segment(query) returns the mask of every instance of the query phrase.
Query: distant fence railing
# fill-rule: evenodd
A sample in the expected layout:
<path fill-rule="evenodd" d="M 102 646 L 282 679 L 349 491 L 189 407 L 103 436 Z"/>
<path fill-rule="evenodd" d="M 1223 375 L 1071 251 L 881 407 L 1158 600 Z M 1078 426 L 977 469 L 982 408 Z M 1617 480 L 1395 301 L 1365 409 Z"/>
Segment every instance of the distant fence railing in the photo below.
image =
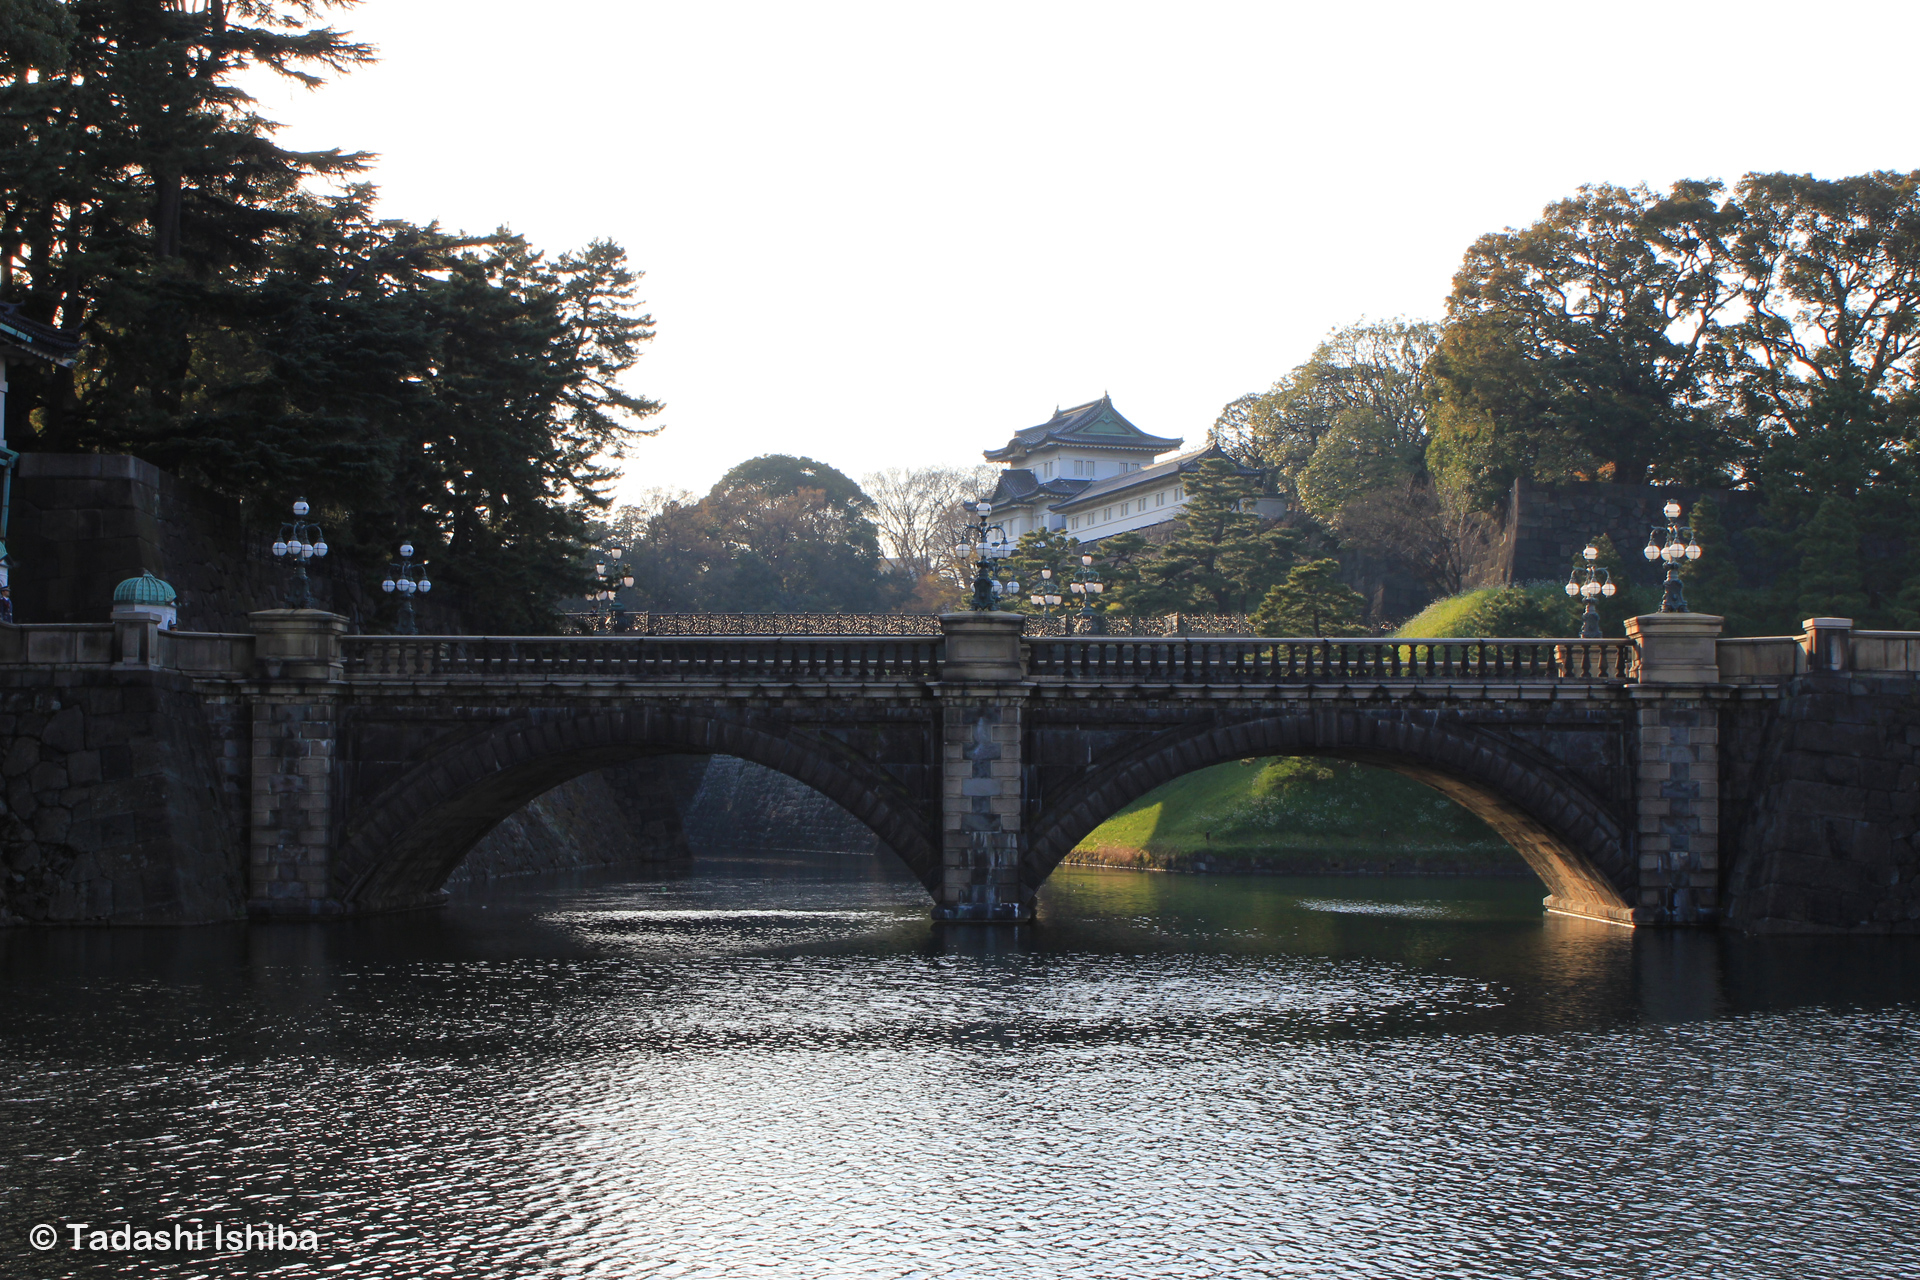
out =
<path fill-rule="evenodd" d="M 1392 640 L 1291 638 L 1248 640 L 1189 638 L 1159 640 L 1104 637 L 1029 641 L 1029 676 L 1036 679 L 1139 681 L 1209 684 L 1244 684 L 1454 679 L 1471 680 L 1627 681 L 1635 674 L 1637 652 L 1629 640 L 1396 639 Z"/>
<path fill-rule="evenodd" d="M 581 614 L 566 615 L 565 624 L 574 634 L 599 636 L 618 635 L 645 637 L 762 636 L 941 636 L 938 614 L 742 613 L 666 613 L 634 612 L 613 615 Z"/>
<path fill-rule="evenodd" d="M 858 636 L 941 635 L 938 614 L 735 613 L 671 613 L 633 612 L 611 615 L 578 613 L 564 616 L 569 634 L 588 635 L 678 636 L 783 635 Z M 1089 633 L 1090 624 L 1101 634 L 1128 637 L 1196 635 L 1248 636 L 1254 633 L 1249 615 L 1177 613 L 1153 615 L 1104 614 L 1093 625 L 1074 611 L 1045 617 L 1029 614 L 1024 631 L 1025 635 L 1062 637 Z"/>
<path fill-rule="evenodd" d="M 895 639 L 767 637 L 388 637 L 342 637 L 343 662 L 348 675 L 369 677 L 498 679 L 615 677 L 636 680 L 724 679 L 729 680 L 893 680 L 938 678 L 943 641 L 935 637 Z"/>

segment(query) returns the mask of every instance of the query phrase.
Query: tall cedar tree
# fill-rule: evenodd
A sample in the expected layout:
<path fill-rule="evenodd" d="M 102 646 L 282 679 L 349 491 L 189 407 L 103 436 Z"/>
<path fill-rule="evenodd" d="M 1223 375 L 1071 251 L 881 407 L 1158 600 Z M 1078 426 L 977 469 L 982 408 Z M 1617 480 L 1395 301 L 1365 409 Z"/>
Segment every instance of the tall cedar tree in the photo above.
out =
<path fill-rule="evenodd" d="M 0 295 L 39 319 L 80 330 L 86 343 L 75 371 L 32 371 L 15 385 L 32 430 L 14 437 L 25 449 L 126 451 L 274 511 L 297 493 L 314 502 L 337 546 L 371 567 L 402 536 L 420 543 L 441 583 L 486 601 L 485 626 L 534 630 L 548 624 L 551 592 L 577 578 L 584 509 L 604 505 L 605 463 L 659 406 L 617 386 L 652 327 L 632 306 L 637 277 L 610 242 L 550 260 L 507 232 L 474 239 L 372 217 L 369 186 L 317 197 L 302 182 L 360 171 L 365 155 L 282 150 L 232 77 L 259 64 L 311 85 L 369 59 L 369 49 L 316 22 L 331 0 L 83 0 L 63 6 L 4 0 L 36 23 L 0 22 L 7 85 L 0 87 L 0 175 L 9 196 L 0 238 Z"/>

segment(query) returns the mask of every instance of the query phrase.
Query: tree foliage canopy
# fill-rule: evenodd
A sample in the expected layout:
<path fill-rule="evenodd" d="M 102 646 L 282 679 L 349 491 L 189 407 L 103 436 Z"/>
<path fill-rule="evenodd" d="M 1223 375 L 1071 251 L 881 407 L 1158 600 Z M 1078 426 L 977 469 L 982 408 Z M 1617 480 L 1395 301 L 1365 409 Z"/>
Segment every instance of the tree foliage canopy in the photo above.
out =
<path fill-rule="evenodd" d="M 236 81 L 257 66 L 312 86 L 371 59 L 370 49 L 321 22 L 345 0 L 215 0 L 200 6 L 151 0 L 0 1 L 0 181 L 8 194 L 0 229 L 0 295 L 33 318 L 80 332 L 85 346 L 75 369 L 17 369 L 11 443 L 24 449 L 126 451 L 275 512 L 295 495 L 314 502 L 337 546 L 372 565 L 402 536 L 418 542 L 443 584 L 486 594 L 492 626 L 539 628 L 554 591 L 575 581 L 586 510 L 605 505 L 613 460 L 660 406 L 621 385 L 653 327 L 634 305 L 638 276 L 609 241 L 550 257 L 508 231 L 470 237 L 374 216 L 372 186 L 319 191 L 313 179 L 347 181 L 368 166 L 362 152 L 286 150 Z"/>

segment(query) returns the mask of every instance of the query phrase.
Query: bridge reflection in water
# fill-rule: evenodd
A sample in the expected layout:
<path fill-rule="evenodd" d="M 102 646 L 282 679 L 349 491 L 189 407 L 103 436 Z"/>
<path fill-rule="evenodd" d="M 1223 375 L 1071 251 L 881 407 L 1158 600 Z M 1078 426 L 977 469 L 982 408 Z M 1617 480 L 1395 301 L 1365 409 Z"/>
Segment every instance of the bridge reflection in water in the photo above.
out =
<path fill-rule="evenodd" d="M 1039 894 L 1040 925 L 956 929 L 928 921 L 922 886 L 861 866 L 707 864 L 674 881 L 571 875 L 461 891 L 446 911 L 325 926 L 282 922 L 191 930 L 0 930 L 0 988 L 10 1062 L 0 1097 L 29 1121 L 0 1127 L 0 1160 L 35 1172 L 0 1204 L 0 1232 L 23 1233 L 103 1202 L 134 1222 L 169 1219 L 183 1204 L 256 1206 L 322 1232 L 323 1253 L 295 1260 L 318 1270 L 510 1280 L 532 1275 L 1091 1276 L 1619 1277 L 1624 1274 L 1898 1277 L 1920 1268 L 1909 1212 L 1920 1187 L 1914 1144 L 1915 954 L 1912 939 L 1753 939 L 1548 917 L 1511 882 L 1175 877 L 1064 868 Z"/>

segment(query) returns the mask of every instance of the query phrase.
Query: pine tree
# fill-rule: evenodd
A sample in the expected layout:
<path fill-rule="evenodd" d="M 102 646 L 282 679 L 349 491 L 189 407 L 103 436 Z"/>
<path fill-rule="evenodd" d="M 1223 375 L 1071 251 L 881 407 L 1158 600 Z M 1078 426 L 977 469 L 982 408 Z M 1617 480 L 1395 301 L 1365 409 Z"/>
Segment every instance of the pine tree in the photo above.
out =
<path fill-rule="evenodd" d="M 1253 618 L 1255 634 L 1267 636 L 1301 636 L 1316 637 L 1364 634 L 1362 623 L 1365 610 L 1365 598 L 1338 579 L 1338 561 L 1328 558 L 1293 566 L 1282 581 L 1268 590 Z"/>
<path fill-rule="evenodd" d="M 1296 559 L 1300 535 L 1283 526 L 1268 527 L 1252 507 L 1259 494 L 1258 479 L 1244 475 L 1231 463 L 1216 457 L 1202 462 L 1184 479 L 1187 497 L 1174 539 L 1140 564 L 1138 581 L 1125 586 L 1115 604 L 1123 612 L 1149 614 L 1189 611 L 1243 613 L 1253 609 Z"/>

